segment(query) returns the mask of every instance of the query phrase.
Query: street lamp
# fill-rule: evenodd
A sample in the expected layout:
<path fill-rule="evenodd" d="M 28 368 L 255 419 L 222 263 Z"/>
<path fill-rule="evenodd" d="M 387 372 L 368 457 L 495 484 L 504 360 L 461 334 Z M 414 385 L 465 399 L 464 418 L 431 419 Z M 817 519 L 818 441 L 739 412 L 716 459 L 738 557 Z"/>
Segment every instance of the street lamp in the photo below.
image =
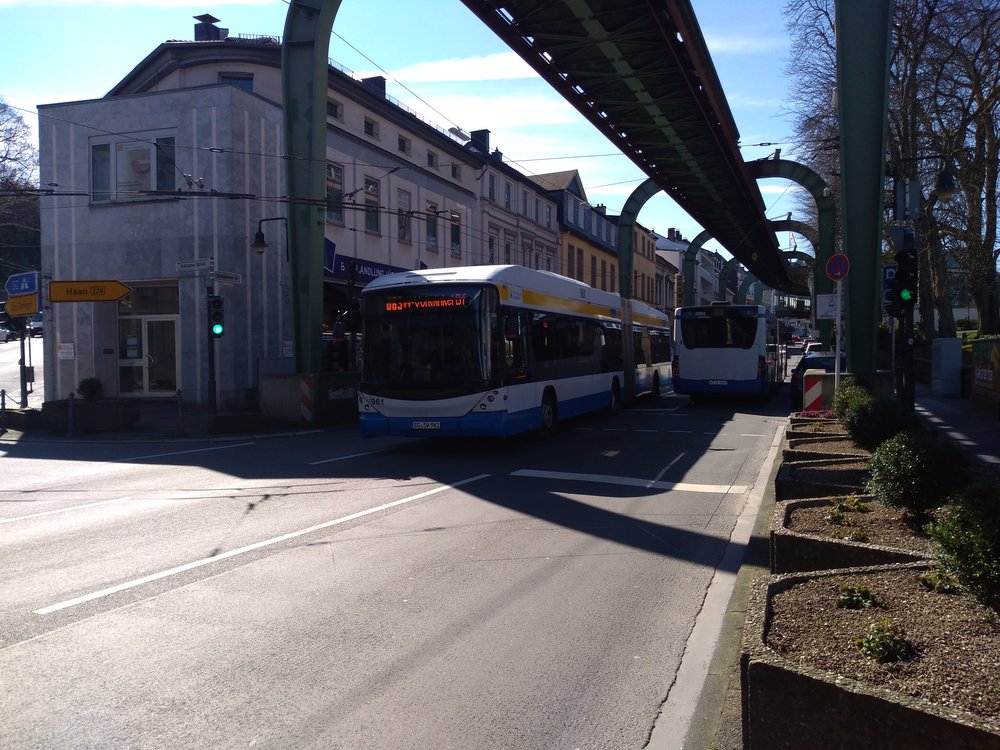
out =
<path fill-rule="evenodd" d="M 284 222 L 286 234 L 286 262 L 289 261 L 289 244 L 287 240 L 288 230 L 288 225 L 286 217 L 272 217 L 259 220 L 258 225 L 258 229 L 252 242 L 249 248 L 259 255 L 263 255 L 268 248 L 268 245 L 262 227 L 263 223 L 271 221 L 280 221 Z"/>

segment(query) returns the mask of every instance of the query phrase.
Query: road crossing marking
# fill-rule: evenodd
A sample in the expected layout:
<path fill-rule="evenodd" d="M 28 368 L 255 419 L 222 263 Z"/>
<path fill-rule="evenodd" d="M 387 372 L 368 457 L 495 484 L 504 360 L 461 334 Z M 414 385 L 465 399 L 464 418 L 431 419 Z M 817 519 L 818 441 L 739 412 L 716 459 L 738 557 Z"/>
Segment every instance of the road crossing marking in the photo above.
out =
<path fill-rule="evenodd" d="M 721 485 L 686 483 L 682 482 L 678 483 L 649 480 L 631 477 L 546 471 L 523 469 L 511 472 L 511 476 L 516 476 L 573 481 L 579 481 L 656 489 L 716 494 L 745 493 L 749 488 L 743 485 Z"/>

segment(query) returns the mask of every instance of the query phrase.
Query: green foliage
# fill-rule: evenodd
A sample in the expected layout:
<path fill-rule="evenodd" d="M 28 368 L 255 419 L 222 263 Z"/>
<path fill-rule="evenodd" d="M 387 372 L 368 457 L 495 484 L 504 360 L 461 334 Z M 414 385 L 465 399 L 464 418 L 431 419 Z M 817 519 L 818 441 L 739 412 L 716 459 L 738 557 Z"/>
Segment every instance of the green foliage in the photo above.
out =
<path fill-rule="evenodd" d="M 847 516 L 843 509 L 838 506 L 834 506 L 828 513 L 824 515 L 824 520 L 826 523 L 840 525 L 847 525 L 848 521 Z"/>
<path fill-rule="evenodd" d="M 87 401 L 96 401 L 103 398 L 104 392 L 103 384 L 97 377 L 88 377 L 82 379 L 77 386 L 77 392 Z"/>
<path fill-rule="evenodd" d="M 902 407 L 896 400 L 873 397 L 859 402 L 845 421 L 845 425 L 851 438 L 860 446 L 868 450 L 873 451 L 886 440 L 899 433 L 907 431 L 917 431 L 921 426 L 916 416 Z"/>
<path fill-rule="evenodd" d="M 836 417 L 846 424 L 846 422 L 858 407 L 862 403 L 873 398 L 867 389 L 850 377 L 843 379 L 834 393 L 831 409 Z"/>
<path fill-rule="evenodd" d="M 1000 612 L 1000 485 L 981 481 L 968 486 L 942 519 L 929 527 L 929 532 L 935 543 L 935 556 L 942 571 L 954 577 L 965 592 L 995 611 Z"/>
<path fill-rule="evenodd" d="M 913 646 L 907 641 L 905 630 L 886 617 L 878 621 L 871 623 L 866 634 L 856 639 L 855 643 L 860 651 L 865 655 L 881 663 L 893 662 L 905 659 L 913 652 Z"/>
<path fill-rule="evenodd" d="M 837 504 L 839 505 L 837 506 L 849 512 L 867 513 L 871 511 L 869 504 L 863 501 L 856 496 L 852 496 Z"/>
<path fill-rule="evenodd" d="M 843 535 L 842 539 L 847 541 L 856 542 L 868 542 L 868 534 L 863 529 L 851 528 Z"/>
<path fill-rule="evenodd" d="M 940 439 L 928 432 L 902 432 L 888 439 L 875 449 L 869 462 L 870 477 L 867 488 L 879 502 L 890 506 L 903 508 L 908 514 L 918 517 L 932 509 L 946 504 L 967 480 L 968 456 L 962 448 L 949 440 Z"/>
<path fill-rule="evenodd" d="M 956 579 L 952 575 L 941 570 L 933 570 L 919 574 L 917 577 L 918 582 L 926 588 L 935 592 L 947 594 L 957 593 L 960 591 L 960 587 Z"/>
<path fill-rule="evenodd" d="M 862 583 L 857 585 L 843 585 L 836 601 L 837 608 L 844 608 L 853 610 L 870 608 L 877 605 L 878 603 L 873 593 L 867 584 Z"/>

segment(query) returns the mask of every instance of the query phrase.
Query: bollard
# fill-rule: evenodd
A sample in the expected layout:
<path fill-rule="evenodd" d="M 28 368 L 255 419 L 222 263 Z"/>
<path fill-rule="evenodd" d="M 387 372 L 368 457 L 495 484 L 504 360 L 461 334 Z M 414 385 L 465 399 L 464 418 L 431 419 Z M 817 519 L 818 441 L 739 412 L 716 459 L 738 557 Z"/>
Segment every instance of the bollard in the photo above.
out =
<path fill-rule="evenodd" d="M 0 435 L 6 434 L 6 389 L 0 389 Z"/>
<path fill-rule="evenodd" d="M 182 435 L 184 431 L 184 425 L 182 403 L 182 393 L 181 389 L 176 390 L 177 411 L 179 430 Z"/>
<path fill-rule="evenodd" d="M 67 420 L 67 437 L 72 437 L 73 433 L 73 418 L 75 393 L 71 392 L 68 397 Z"/>

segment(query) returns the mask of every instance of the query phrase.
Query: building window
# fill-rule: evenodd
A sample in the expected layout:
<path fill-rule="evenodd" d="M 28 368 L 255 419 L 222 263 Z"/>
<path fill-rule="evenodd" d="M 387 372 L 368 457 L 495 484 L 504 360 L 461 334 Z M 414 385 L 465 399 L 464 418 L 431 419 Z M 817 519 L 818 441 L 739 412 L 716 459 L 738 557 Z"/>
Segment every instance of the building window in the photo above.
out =
<path fill-rule="evenodd" d="M 505 182 L 504 205 L 505 209 L 510 209 L 512 205 L 512 195 L 513 187 L 510 181 Z"/>
<path fill-rule="evenodd" d="M 366 117 L 364 119 L 364 134 L 372 138 L 377 139 L 379 134 L 379 123 L 370 118 Z"/>
<path fill-rule="evenodd" d="M 412 225 L 411 194 L 404 190 L 397 190 L 398 227 L 397 233 L 399 242 L 405 244 L 412 244 Z"/>
<path fill-rule="evenodd" d="M 613 293 L 617 293 L 617 273 L 615 264 L 611 262 L 610 267 L 610 291 Z"/>
<path fill-rule="evenodd" d="M 397 137 L 398 139 L 397 147 L 399 152 L 408 155 L 411 153 L 411 143 L 409 139 L 401 135 Z"/>
<path fill-rule="evenodd" d="M 490 235 L 488 239 L 488 263 L 492 264 L 496 263 L 496 253 L 498 242 L 498 236 Z"/>
<path fill-rule="evenodd" d="M 567 269 L 566 276 L 573 279 L 575 275 L 575 248 L 570 244 L 567 255 Z"/>
<path fill-rule="evenodd" d="M 91 193 L 93 202 L 122 201 L 147 198 L 149 191 L 176 191 L 175 140 L 173 136 L 156 138 L 152 140 L 131 140 L 91 145 Z"/>
<path fill-rule="evenodd" d="M 379 209 L 380 197 L 380 184 L 378 180 L 374 178 L 365 176 L 365 231 L 371 233 L 380 234 L 380 213 Z"/>
<path fill-rule="evenodd" d="M 427 151 L 427 166 L 431 168 L 437 169 L 439 165 L 439 158 L 437 154 L 432 151 Z"/>
<path fill-rule="evenodd" d="M 327 222 L 343 223 L 344 219 L 343 208 L 343 166 L 327 161 L 326 168 L 326 218 Z"/>
<path fill-rule="evenodd" d="M 545 227 L 551 229 L 552 227 L 552 221 L 553 215 L 552 208 L 553 208 L 551 204 L 546 204 L 546 210 Z"/>
<path fill-rule="evenodd" d="M 429 202 L 426 207 L 425 234 L 425 243 L 427 249 L 436 252 L 438 248 L 438 222 L 437 205 Z"/>
<path fill-rule="evenodd" d="M 489 200 L 494 201 L 496 200 L 496 180 L 495 176 L 491 173 L 488 177 L 488 196 Z"/>
<path fill-rule="evenodd" d="M 456 180 L 461 181 L 461 175 L 462 177 L 461 169 L 461 165 L 455 164 L 451 164 L 451 177 Z"/>
<path fill-rule="evenodd" d="M 602 259 L 601 262 L 601 284 L 600 288 L 605 291 L 607 291 L 607 261 Z"/>
<path fill-rule="evenodd" d="M 536 196 L 534 204 L 534 216 L 533 218 L 536 224 L 540 221 L 541 217 L 540 200 Z"/>
<path fill-rule="evenodd" d="M 451 212 L 450 217 L 450 231 L 451 253 L 452 257 L 461 258 L 461 215 L 456 212 Z"/>
<path fill-rule="evenodd" d="M 512 244 L 510 241 L 506 241 L 504 247 L 504 263 L 508 265 L 512 263 Z"/>
<path fill-rule="evenodd" d="M 527 190 L 525 190 L 522 195 L 522 215 L 526 217 L 529 215 L 529 209 L 528 211 L 529 203 L 529 194 Z"/>
<path fill-rule="evenodd" d="M 585 270 L 584 271 L 583 253 L 583 249 L 578 247 L 576 251 L 577 255 L 577 280 L 583 281 Z"/>
<path fill-rule="evenodd" d="M 343 121 L 343 107 L 341 103 L 335 100 L 327 100 L 326 110 L 327 118 L 339 121 Z"/>
<path fill-rule="evenodd" d="M 219 83 L 224 84 L 235 85 L 250 92 L 254 91 L 253 82 L 254 77 L 252 73 L 221 73 L 219 76 Z"/>
<path fill-rule="evenodd" d="M 591 257 L 590 280 L 590 285 L 595 288 L 597 287 L 597 258 L 594 256 Z"/>

